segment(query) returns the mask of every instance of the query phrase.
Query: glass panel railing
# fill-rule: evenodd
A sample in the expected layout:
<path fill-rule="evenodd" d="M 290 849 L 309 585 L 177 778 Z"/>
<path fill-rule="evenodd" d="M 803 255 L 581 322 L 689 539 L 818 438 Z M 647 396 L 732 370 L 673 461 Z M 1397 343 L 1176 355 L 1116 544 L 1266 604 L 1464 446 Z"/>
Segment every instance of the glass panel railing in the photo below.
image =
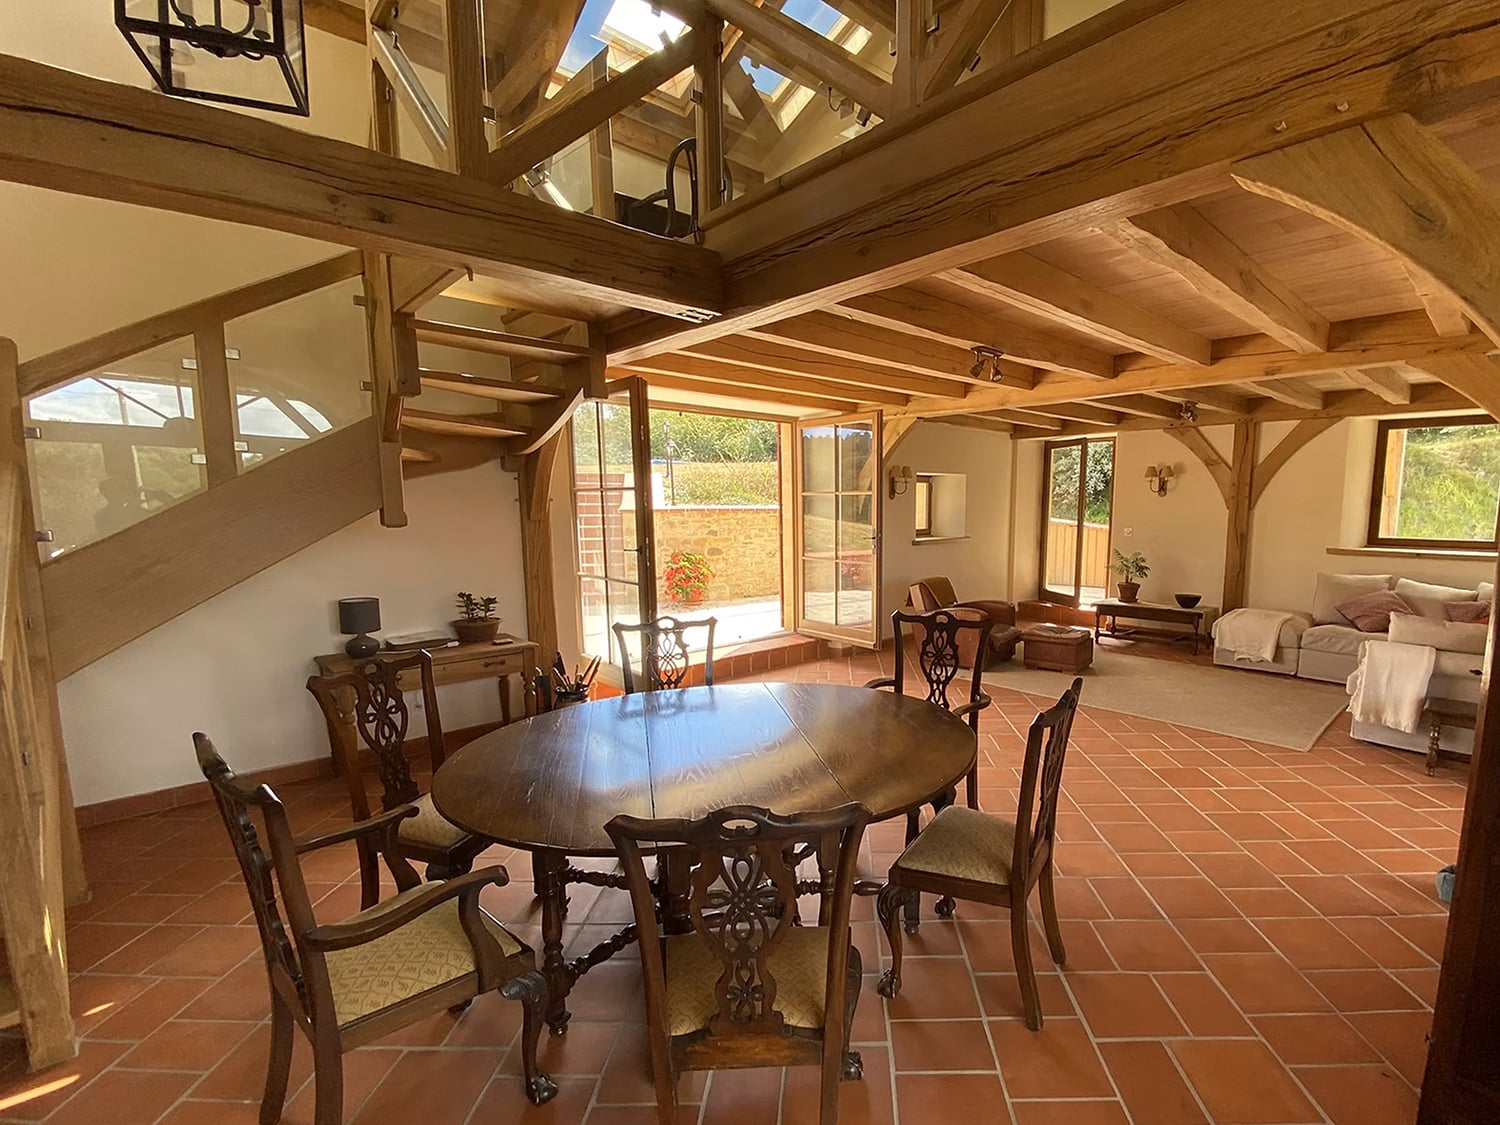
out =
<path fill-rule="evenodd" d="M 183 337 L 61 384 L 29 399 L 24 407 L 29 433 L 27 446 L 38 525 L 52 540 L 40 544 L 43 560 L 99 540 L 203 491 L 207 486 L 201 424 L 196 411 L 196 360 L 193 338 Z"/>
<path fill-rule="evenodd" d="M 228 322 L 224 328 L 229 372 L 236 403 L 236 433 L 243 469 L 253 468 L 326 433 L 332 432 L 371 415 L 366 318 L 353 299 L 362 292 L 362 282 L 356 278 L 310 293 Z"/>

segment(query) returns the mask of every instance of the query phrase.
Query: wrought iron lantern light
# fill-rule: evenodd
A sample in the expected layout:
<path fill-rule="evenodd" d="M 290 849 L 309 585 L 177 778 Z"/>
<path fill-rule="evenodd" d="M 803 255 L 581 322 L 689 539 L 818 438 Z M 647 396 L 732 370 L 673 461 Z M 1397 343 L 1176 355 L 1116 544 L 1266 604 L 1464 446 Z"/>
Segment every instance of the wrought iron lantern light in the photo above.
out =
<path fill-rule="evenodd" d="M 308 116 L 303 0 L 115 0 L 116 25 L 166 94 Z"/>

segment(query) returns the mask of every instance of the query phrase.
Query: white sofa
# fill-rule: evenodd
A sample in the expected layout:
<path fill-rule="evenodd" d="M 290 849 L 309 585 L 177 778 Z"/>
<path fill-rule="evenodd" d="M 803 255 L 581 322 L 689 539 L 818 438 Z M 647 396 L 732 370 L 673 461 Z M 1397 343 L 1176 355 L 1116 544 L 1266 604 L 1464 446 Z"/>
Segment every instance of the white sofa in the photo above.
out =
<path fill-rule="evenodd" d="M 1357 666 L 1362 645 L 1369 641 L 1387 641 L 1389 633 L 1369 633 L 1358 630 L 1336 608 L 1362 594 L 1381 590 L 1392 590 L 1422 616 L 1436 620 L 1446 620 L 1445 603 L 1467 601 L 1493 601 L 1494 584 L 1482 582 L 1476 590 L 1427 584 L 1389 575 L 1351 575 L 1319 574 L 1312 612 L 1313 625 L 1301 634 L 1296 674 L 1301 678 L 1344 684 Z"/>
<path fill-rule="evenodd" d="M 1361 661 L 1371 661 L 1385 648 L 1393 651 L 1422 645 L 1433 650 L 1434 664 L 1424 692 L 1426 699 L 1439 698 L 1477 704 L 1480 698 L 1481 676 L 1489 629 L 1488 623 L 1465 624 L 1433 620 L 1416 616 L 1393 615 L 1389 641 L 1369 641 L 1361 651 Z M 1430 729 L 1421 723 L 1409 732 L 1372 719 L 1361 719 L 1356 710 L 1350 732 L 1359 740 L 1416 751 L 1429 750 Z M 1440 727 L 1440 749 L 1466 753 L 1472 752 L 1473 731 L 1445 724 Z M 1386 718 L 1389 702 L 1377 698 L 1368 700 L 1374 713 Z M 1350 681 L 1350 695 L 1354 697 L 1355 679 Z M 1355 710 L 1356 699 L 1351 698 L 1351 711 Z"/>

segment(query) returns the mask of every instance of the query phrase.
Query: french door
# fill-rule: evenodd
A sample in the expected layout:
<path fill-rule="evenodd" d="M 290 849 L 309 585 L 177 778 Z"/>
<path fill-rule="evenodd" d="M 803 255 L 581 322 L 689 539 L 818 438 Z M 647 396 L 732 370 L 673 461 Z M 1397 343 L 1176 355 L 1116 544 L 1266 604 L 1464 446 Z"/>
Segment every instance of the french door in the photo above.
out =
<path fill-rule="evenodd" d="M 879 642 L 880 545 L 881 415 L 872 413 L 796 423 L 793 472 L 796 483 L 794 596 L 796 630 L 803 634 L 875 648 Z"/>
<path fill-rule="evenodd" d="M 634 624 L 657 617 L 654 531 L 647 389 L 643 380 L 631 379 L 628 392 L 605 400 L 584 402 L 572 419 L 573 487 L 583 652 L 605 656 L 610 664 L 622 663 L 611 627 L 616 622 Z"/>
<path fill-rule="evenodd" d="M 1080 608 L 1108 597 L 1114 467 L 1114 439 L 1082 439 L 1074 441 L 1050 442 L 1046 444 L 1042 511 L 1044 516 L 1041 540 L 1041 585 L 1044 600 Z"/>

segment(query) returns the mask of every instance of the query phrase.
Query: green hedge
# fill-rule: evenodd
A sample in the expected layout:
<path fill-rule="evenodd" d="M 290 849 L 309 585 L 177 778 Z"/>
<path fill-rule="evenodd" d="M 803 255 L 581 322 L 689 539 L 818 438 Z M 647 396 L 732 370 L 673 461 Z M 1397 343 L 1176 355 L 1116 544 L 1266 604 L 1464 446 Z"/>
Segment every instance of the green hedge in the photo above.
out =
<path fill-rule="evenodd" d="M 668 504 L 684 505 L 753 506 L 774 505 L 778 503 L 778 466 L 775 461 L 738 463 L 730 462 L 697 463 L 693 462 L 674 462 L 670 479 L 665 463 L 659 462 L 652 469 L 662 477 L 664 494 Z"/>

